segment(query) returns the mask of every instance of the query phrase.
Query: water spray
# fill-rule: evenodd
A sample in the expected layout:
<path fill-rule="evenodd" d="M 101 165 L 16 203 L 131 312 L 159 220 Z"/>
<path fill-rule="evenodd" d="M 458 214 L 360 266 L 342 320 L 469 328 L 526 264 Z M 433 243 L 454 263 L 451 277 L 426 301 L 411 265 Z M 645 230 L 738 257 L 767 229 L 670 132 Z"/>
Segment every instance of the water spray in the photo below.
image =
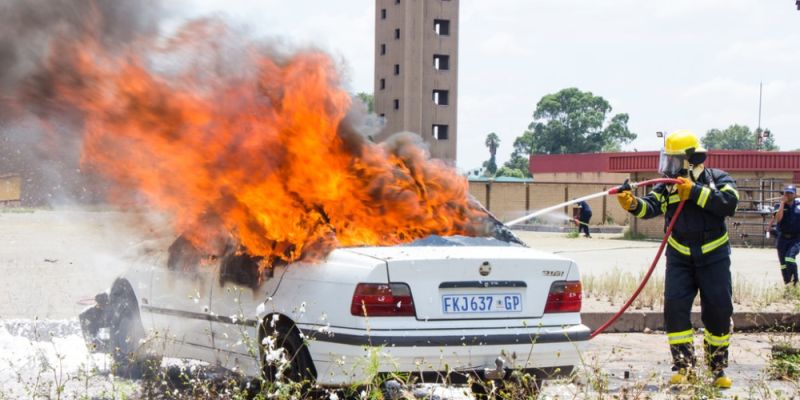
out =
<path fill-rule="evenodd" d="M 561 203 L 557 205 L 540 210 L 533 213 L 506 223 L 507 226 L 512 226 L 548 212 L 583 201 L 605 196 L 615 195 L 625 191 L 632 191 L 638 187 L 652 186 L 658 184 L 676 184 L 681 182 L 677 179 L 665 178 L 658 178 L 639 182 L 630 182 L 627 180 L 621 185 L 604 191 Z M 590 334 L 590 339 L 592 339 L 604 331 L 614 323 L 629 307 L 638 296 L 648 281 L 654 271 L 659 259 L 663 253 L 666 243 L 672 232 L 674 226 L 685 204 L 685 200 L 681 200 L 672 218 L 650 267 L 637 288 L 631 296 L 616 314 Z"/>
<path fill-rule="evenodd" d="M 506 222 L 505 225 L 510 227 L 521 223 L 542 215 L 576 203 L 606 196 L 618 194 L 623 191 L 632 191 L 639 187 L 653 186 L 660 183 L 671 184 L 679 183 L 676 179 L 666 178 L 659 178 L 638 182 L 630 182 L 627 180 L 621 185 L 610 189 L 563 202 L 556 205 L 539 210 L 525 216 Z"/>

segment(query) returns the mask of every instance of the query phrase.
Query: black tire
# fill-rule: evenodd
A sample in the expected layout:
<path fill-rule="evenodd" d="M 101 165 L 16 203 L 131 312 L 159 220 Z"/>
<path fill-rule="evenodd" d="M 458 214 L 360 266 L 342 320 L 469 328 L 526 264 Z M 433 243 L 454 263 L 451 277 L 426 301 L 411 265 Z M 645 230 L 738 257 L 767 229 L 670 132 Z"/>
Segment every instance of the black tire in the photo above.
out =
<path fill-rule="evenodd" d="M 261 339 L 261 360 L 266 381 L 271 382 L 275 382 L 279 367 L 276 363 L 267 362 L 266 358 L 267 350 L 263 342 L 264 337 L 272 335 L 275 339 L 275 348 L 282 348 L 284 351 L 284 356 L 289 360 L 288 364 L 281 375 L 281 380 L 298 383 L 311 384 L 315 382 L 317 373 L 307 347 L 301 338 L 297 329 L 289 322 L 282 321 L 273 328 L 266 330 L 265 335 Z M 269 321 L 265 320 L 266 325 Z"/>
<path fill-rule="evenodd" d="M 145 335 L 139 312 L 138 303 L 132 288 L 126 280 L 119 280 L 113 285 L 110 297 L 111 308 L 110 325 L 110 337 L 112 349 L 111 355 L 114 362 L 113 372 L 118 376 L 130 379 L 140 379 L 160 364 L 160 359 L 154 358 L 145 358 L 137 352 Z"/>

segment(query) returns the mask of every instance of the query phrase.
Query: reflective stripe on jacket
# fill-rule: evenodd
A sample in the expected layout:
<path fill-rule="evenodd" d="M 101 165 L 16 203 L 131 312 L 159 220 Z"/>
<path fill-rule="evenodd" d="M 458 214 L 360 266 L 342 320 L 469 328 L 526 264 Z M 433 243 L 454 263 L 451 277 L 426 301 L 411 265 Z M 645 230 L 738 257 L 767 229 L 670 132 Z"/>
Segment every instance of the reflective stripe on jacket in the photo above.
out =
<path fill-rule="evenodd" d="M 673 229 L 673 236 L 668 239 L 671 248 L 680 254 L 687 256 L 705 255 L 727 246 L 729 239 L 724 218 L 734 215 L 738 203 L 739 197 L 734 180 L 723 170 L 706 168 L 697 179 L 683 210 Z M 637 217 L 647 219 L 665 214 L 665 228 L 668 226 L 676 210 L 680 200 L 672 185 L 658 184 L 645 196 L 637 199 L 637 207 L 629 212 Z M 713 233 L 715 234 L 702 241 L 682 242 L 677 238 L 696 237 L 705 237 Z M 692 249 L 699 253 L 692 254 Z"/>

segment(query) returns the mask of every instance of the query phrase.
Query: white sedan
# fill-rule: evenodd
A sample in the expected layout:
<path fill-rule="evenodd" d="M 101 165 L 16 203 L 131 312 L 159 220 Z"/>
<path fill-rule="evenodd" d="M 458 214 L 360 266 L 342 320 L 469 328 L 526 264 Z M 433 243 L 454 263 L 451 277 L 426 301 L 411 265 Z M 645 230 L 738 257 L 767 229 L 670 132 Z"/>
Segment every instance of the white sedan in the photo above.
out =
<path fill-rule="evenodd" d="M 121 367 L 136 369 L 145 359 L 162 356 L 202 360 L 252 376 L 313 381 L 324 387 L 363 383 L 369 378 L 366 365 L 377 356 L 379 373 L 409 373 L 426 381 L 447 379 L 456 383 L 471 375 L 478 379 L 508 379 L 512 370 L 523 370 L 540 378 L 569 374 L 579 361 L 579 354 L 591 331 L 581 323 L 581 286 L 578 265 L 567 259 L 496 238 L 443 237 L 433 236 L 403 246 L 339 248 L 317 264 L 298 263 L 262 268 L 262 260 L 232 249 L 219 256 L 201 255 L 181 237 L 166 252 L 150 254 L 114 282 L 109 292 L 97 295 L 97 304 L 80 314 L 86 340 L 95 350 L 113 353 Z"/>

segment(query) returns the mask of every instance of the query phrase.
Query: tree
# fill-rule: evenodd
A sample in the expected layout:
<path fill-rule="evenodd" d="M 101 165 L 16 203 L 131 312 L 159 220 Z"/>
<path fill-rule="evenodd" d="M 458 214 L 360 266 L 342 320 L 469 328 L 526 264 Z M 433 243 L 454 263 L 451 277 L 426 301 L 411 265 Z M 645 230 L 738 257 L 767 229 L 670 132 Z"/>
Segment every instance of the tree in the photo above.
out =
<path fill-rule="evenodd" d="M 747 126 L 743 125 L 734 124 L 723 130 L 715 129 L 709 130 L 701 140 L 705 148 L 710 150 L 714 149 L 721 150 L 756 150 L 758 141 L 758 130 L 752 132 Z M 764 139 L 761 145 L 762 150 L 775 151 L 779 149 L 774 142 L 774 137 L 771 135 Z"/>
<path fill-rule="evenodd" d="M 373 94 L 369 94 L 364 92 L 361 92 L 356 95 L 363 103 L 366 107 L 369 114 L 374 112 L 374 98 Z"/>
<path fill-rule="evenodd" d="M 500 143 L 500 140 L 496 133 L 492 132 L 487 135 L 485 142 L 486 147 L 489 149 L 490 155 L 490 159 L 483 164 L 487 171 L 493 176 L 497 171 L 496 157 L 496 153 Z"/>
<path fill-rule="evenodd" d="M 524 178 L 529 176 L 522 170 L 506 167 L 508 166 L 504 166 L 499 169 L 495 175 L 495 177 L 500 177 L 504 176 L 507 177 Z M 527 167 L 526 169 L 525 171 L 527 171 Z"/>
<path fill-rule="evenodd" d="M 531 177 L 529 170 L 529 158 L 533 150 L 533 133 L 527 130 L 523 135 L 516 138 L 513 144 L 513 149 L 510 160 L 504 164 L 504 168 L 521 171 L 524 175 L 524 177 Z"/>
<path fill-rule="evenodd" d="M 520 150 L 525 151 L 530 145 L 530 153 L 549 154 L 581 153 L 619 150 L 622 144 L 631 142 L 638 136 L 629 130 L 628 125 L 629 116 L 624 113 L 613 115 L 604 127 L 612 108 L 606 100 L 589 92 L 583 92 L 576 88 L 566 88 L 556 93 L 546 95 L 539 101 L 533 114 L 534 119 L 523 136 L 531 135 L 520 142 Z M 517 156 L 525 156 L 521 152 Z"/>

